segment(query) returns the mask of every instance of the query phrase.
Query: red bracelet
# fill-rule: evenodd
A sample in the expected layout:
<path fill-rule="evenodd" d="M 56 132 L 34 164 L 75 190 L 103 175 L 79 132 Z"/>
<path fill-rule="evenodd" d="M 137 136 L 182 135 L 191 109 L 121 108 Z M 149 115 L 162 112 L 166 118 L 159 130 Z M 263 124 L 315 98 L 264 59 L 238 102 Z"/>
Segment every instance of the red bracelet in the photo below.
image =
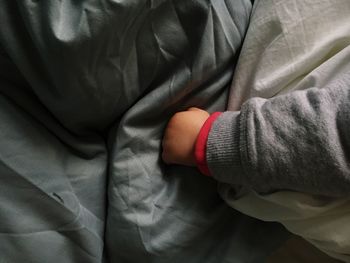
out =
<path fill-rule="evenodd" d="M 222 112 L 216 112 L 212 114 L 211 114 L 209 118 L 206 120 L 201 129 L 198 135 L 195 146 L 195 157 L 197 166 L 201 173 L 205 174 L 203 175 L 211 176 L 211 174 L 208 167 L 206 158 L 207 142 L 208 138 L 212 125 L 221 113 Z"/>

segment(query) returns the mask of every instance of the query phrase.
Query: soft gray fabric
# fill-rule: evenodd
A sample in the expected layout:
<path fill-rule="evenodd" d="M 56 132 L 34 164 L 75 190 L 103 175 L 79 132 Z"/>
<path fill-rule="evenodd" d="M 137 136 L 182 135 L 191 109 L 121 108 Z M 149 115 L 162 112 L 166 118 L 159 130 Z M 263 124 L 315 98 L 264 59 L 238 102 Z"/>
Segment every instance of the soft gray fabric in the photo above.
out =
<path fill-rule="evenodd" d="M 83 137 L 75 136 L 61 126 L 52 116 L 31 91 L 30 87 L 6 55 L 0 50 L 0 91 L 0 207 L 0 260 L 4 262 L 65 262 L 69 263 L 82 262 L 101 262 L 103 251 L 104 227 L 106 202 L 106 165 L 107 157 L 106 150 L 103 146 L 103 138 L 96 135 Z"/>
<path fill-rule="evenodd" d="M 209 110 L 223 110 L 227 97 L 227 87 L 231 79 L 235 61 L 248 23 L 251 5 L 247 0 L 225 1 L 128 1 L 33 1 L 5 0 L 0 2 L 0 51 L 0 92 L 0 260 L 6 262 L 27 262 L 31 263 L 54 262 L 74 263 L 105 262 L 261 262 L 287 235 L 281 226 L 261 222 L 243 215 L 227 207 L 217 194 L 215 182 L 198 174 L 194 169 L 164 165 L 159 158 L 161 136 L 168 119 L 173 113 L 191 106 L 203 107 Z"/>
<path fill-rule="evenodd" d="M 348 195 L 350 187 L 349 152 L 349 128 L 350 46 L 350 2 L 346 0 L 318 1 L 282 1 L 267 0 L 255 2 L 250 24 L 245 39 L 232 83 L 228 105 L 228 110 L 237 112 L 224 114 L 214 125 L 215 132 L 209 136 L 209 165 L 218 179 L 228 182 L 247 186 L 264 193 L 279 190 L 288 189 L 335 196 Z M 298 90 L 305 90 L 311 88 L 326 88 L 320 91 L 314 89 L 306 92 L 298 92 L 281 97 L 281 95 Z M 231 149 L 239 144 L 239 154 Z M 258 99 L 253 97 L 268 99 L 275 96 L 272 100 Z M 241 115 L 237 117 L 238 111 L 242 108 Z"/>
<path fill-rule="evenodd" d="M 241 112 L 225 112 L 214 123 L 208 138 L 207 157 L 209 166 L 215 178 L 226 183 L 241 185 L 261 193 L 266 193 L 278 190 L 293 190 L 308 193 L 330 196 L 349 196 L 350 192 L 350 129 L 350 74 L 338 75 L 338 79 L 324 89 L 312 88 L 302 91 L 297 91 L 268 100 L 260 98 L 255 98 L 247 101 L 242 107 Z M 232 147 L 239 148 L 233 152 Z"/>
<path fill-rule="evenodd" d="M 243 213 L 262 220 L 280 222 L 291 232 L 302 237 L 325 253 L 344 262 L 350 262 L 350 230 L 348 226 L 350 211 L 349 199 L 350 181 L 349 159 L 350 89 L 350 2 L 346 0 L 336 0 L 320 1 L 307 0 L 288 1 L 263 0 L 256 1 L 231 87 L 228 109 L 235 112 L 226 112 L 214 123 L 208 144 L 209 165 L 215 178 L 225 182 L 220 184 L 219 191 L 223 199 L 233 208 Z M 307 255 L 309 251 L 302 251 Z"/>

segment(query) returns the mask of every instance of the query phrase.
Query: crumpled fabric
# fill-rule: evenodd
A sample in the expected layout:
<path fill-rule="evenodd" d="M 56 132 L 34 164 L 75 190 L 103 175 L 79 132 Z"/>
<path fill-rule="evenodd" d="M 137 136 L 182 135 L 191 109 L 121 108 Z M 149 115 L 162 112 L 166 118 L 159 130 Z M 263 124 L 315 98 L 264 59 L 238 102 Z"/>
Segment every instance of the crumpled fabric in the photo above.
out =
<path fill-rule="evenodd" d="M 229 110 L 238 110 L 243 102 L 252 97 L 258 97 L 269 98 L 297 90 L 301 90 L 313 87 L 332 87 L 341 82 L 345 85 L 350 85 L 344 76 L 348 76 L 350 71 L 350 2 L 343 0 L 321 1 L 256 1 L 250 23 L 232 84 L 231 92 L 229 100 Z M 291 232 L 304 238 L 319 249 L 332 257 L 350 263 L 350 228 L 348 223 L 350 219 L 350 205 L 348 197 L 340 198 L 330 198 L 295 192 L 277 190 L 273 193 L 263 194 L 250 189 L 240 197 L 232 193 L 233 187 L 226 185 L 220 185 L 220 193 L 230 206 L 246 214 L 262 220 L 280 222 Z"/>
<path fill-rule="evenodd" d="M 163 0 L 141 1 L 5 0 L 0 3 L 0 203 L 0 260 L 8 262 L 62 262 L 67 263 L 88 262 L 260 262 L 288 236 L 280 224 L 265 223 L 243 215 L 226 206 L 217 193 L 216 182 L 199 174 L 195 169 L 176 166 L 165 166 L 160 159 L 160 143 L 164 127 L 172 114 L 192 106 L 202 107 L 211 111 L 224 109 L 227 98 L 227 92 L 237 57 L 249 20 L 251 5 L 249 0 L 223 1 L 185 0 L 175 1 Z"/>

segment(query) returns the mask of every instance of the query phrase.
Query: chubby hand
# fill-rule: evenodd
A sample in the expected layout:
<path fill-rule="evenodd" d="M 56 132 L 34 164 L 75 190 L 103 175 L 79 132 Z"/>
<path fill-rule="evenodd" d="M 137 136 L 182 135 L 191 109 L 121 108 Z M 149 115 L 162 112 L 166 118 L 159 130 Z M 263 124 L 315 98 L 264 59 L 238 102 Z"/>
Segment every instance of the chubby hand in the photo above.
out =
<path fill-rule="evenodd" d="M 196 166 L 195 155 L 195 146 L 198 134 L 204 123 L 207 119 L 209 117 L 209 113 L 201 109 L 192 107 L 186 111 L 176 113 L 170 120 L 165 130 L 165 131 L 162 143 L 163 148 L 162 157 L 163 161 L 168 164 L 177 164 L 191 166 Z"/>

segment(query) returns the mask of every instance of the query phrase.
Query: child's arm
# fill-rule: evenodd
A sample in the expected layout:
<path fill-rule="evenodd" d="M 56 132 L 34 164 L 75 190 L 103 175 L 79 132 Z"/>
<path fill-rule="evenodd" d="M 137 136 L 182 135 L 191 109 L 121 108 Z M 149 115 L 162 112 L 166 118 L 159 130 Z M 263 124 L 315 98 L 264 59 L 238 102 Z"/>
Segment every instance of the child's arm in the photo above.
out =
<path fill-rule="evenodd" d="M 303 91 L 298 91 L 268 100 L 259 98 L 251 99 L 244 104 L 240 112 L 224 112 L 209 126 L 208 132 L 200 130 L 208 116 L 205 111 L 192 111 L 179 113 L 171 119 L 163 141 L 163 158 L 165 162 L 188 165 L 195 165 L 195 144 L 205 150 L 204 154 L 210 174 L 216 179 L 222 182 L 248 186 L 260 192 L 267 192 L 274 190 L 287 189 L 310 193 L 334 196 L 350 195 L 350 88 L 340 83 L 338 87 L 319 89 L 314 88 Z M 201 138 L 207 138 L 204 142 L 205 148 L 201 147 L 196 140 L 199 133 Z"/>
<path fill-rule="evenodd" d="M 207 112 L 197 108 L 190 108 L 188 111 L 176 113 L 171 119 L 168 124 L 166 129 L 162 143 L 163 149 L 162 158 L 165 163 L 172 164 L 177 164 L 191 166 L 196 166 L 195 153 L 194 155 L 196 141 L 200 130 L 205 122 L 209 116 Z"/>

